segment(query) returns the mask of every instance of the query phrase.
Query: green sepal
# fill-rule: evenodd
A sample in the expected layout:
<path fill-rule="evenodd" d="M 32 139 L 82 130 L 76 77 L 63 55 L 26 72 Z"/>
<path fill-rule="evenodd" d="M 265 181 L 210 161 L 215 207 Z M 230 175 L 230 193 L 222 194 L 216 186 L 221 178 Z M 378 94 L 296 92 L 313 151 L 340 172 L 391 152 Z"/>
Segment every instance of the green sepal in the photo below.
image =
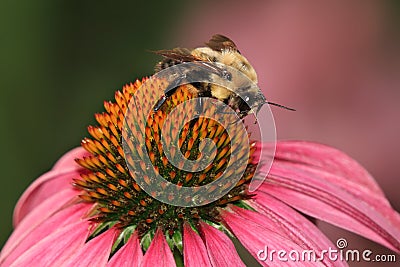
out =
<path fill-rule="evenodd" d="M 171 251 L 174 251 L 175 244 L 173 238 L 170 237 L 168 233 L 164 233 L 164 235 L 166 239 L 166 241 L 168 245 L 169 246 Z"/>
<path fill-rule="evenodd" d="M 147 251 L 155 235 L 155 231 L 153 230 L 152 231 L 148 231 L 141 239 L 140 242 L 141 248 L 142 246 L 143 251 Z"/>
<path fill-rule="evenodd" d="M 129 239 L 133 233 L 136 227 L 134 226 L 129 226 L 122 231 L 117 238 L 112 247 L 112 252 L 113 254 L 116 250 L 117 249 L 121 247 L 128 242 Z"/>
<path fill-rule="evenodd" d="M 180 231 L 175 231 L 172 237 L 173 243 L 174 241 L 175 246 L 179 251 L 182 255 L 183 253 L 183 247 L 182 232 Z"/>
<path fill-rule="evenodd" d="M 182 255 L 176 248 L 174 251 L 173 249 L 173 254 L 176 266 L 177 267 L 184 267 L 183 253 Z"/>
<path fill-rule="evenodd" d="M 239 207 L 247 210 L 256 211 L 253 207 L 246 202 L 241 200 L 236 202 L 233 204 Z"/>
<path fill-rule="evenodd" d="M 113 227 L 117 222 L 113 221 L 114 222 L 105 222 L 98 225 L 94 230 L 90 236 L 90 238 L 93 238 L 97 236 L 103 232 L 104 232 L 109 229 Z"/>

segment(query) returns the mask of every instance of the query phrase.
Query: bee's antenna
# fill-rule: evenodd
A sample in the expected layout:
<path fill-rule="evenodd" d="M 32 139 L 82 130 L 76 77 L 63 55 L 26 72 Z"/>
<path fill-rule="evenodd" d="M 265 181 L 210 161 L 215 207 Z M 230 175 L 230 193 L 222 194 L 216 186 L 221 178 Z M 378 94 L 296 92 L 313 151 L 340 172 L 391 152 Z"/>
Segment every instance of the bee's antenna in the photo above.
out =
<path fill-rule="evenodd" d="M 295 109 L 284 106 L 273 102 L 269 102 L 267 101 L 264 103 L 275 106 L 288 110 L 292 111 L 296 111 Z"/>

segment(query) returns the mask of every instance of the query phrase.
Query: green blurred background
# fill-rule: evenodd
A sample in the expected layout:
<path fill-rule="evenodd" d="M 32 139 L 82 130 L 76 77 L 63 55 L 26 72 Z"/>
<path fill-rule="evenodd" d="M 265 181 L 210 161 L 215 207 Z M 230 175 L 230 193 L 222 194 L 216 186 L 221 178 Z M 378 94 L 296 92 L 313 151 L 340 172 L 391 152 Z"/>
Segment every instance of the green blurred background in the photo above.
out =
<path fill-rule="evenodd" d="M 82 138 L 87 135 L 86 127 L 95 121 L 92 114 L 103 111 L 103 101 L 112 99 L 115 91 L 125 84 L 143 76 L 150 75 L 158 57 L 146 51 L 160 49 L 172 46 L 170 34 L 177 26 L 179 14 L 183 11 L 183 1 L 159 1 L 155 4 L 150 1 L 127 1 L 108 3 L 101 3 L 93 1 L 0 1 L 0 33 L 1 72 L 0 85 L 1 91 L 0 104 L 1 128 L 0 135 L 1 159 L 0 230 L 0 241 L 1 247 L 11 231 L 12 213 L 13 207 L 25 188 L 33 181 L 52 166 L 55 161 L 67 151 L 79 145 Z"/>
<path fill-rule="evenodd" d="M 20 1 L 2 0 L 0 4 L 0 118 L 2 126 L 0 132 L 1 163 L 0 226 L 0 246 L 4 244 L 12 229 L 12 210 L 19 197 L 29 184 L 46 171 L 67 151 L 79 145 L 81 139 L 87 135 L 86 127 L 94 123 L 93 114 L 103 110 L 103 101 L 113 99 L 114 91 L 137 78 L 151 74 L 158 57 L 147 51 L 182 46 L 198 46 L 214 33 L 223 33 L 235 40 L 258 72 L 261 87 L 271 101 L 298 108 L 296 113 L 273 109 L 280 138 L 313 140 L 330 144 L 343 150 L 360 161 L 376 178 L 396 209 L 400 209 L 398 154 L 400 129 L 400 83 L 399 79 L 400 67 L 399 1 L 333 1 L 323 4 L 319 1 L 294 1 L 291 5 L 286 1 L 141 1 L 120 1 L 106 4 L 93 1 Z M 338 236 L 330 234 L 333 241 Z"/>

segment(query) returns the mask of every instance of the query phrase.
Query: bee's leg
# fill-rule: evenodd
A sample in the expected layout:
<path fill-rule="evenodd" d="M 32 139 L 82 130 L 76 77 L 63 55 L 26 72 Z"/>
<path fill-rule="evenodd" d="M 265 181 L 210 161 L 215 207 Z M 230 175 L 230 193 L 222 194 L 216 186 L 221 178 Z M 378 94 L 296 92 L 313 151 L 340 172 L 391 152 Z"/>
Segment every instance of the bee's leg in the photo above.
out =
<path fill-rule="evenodd" d="M 181 74 L 177 79 L 170 83 L 166 90 L 165 88 L 164 94 L 157 102 L 153 110 L 156 111 L 158 111 L 169 97 L 173 95 L 176 91 L 177 89 L 183 82 L 186 78 L 186 74 L 182 73 Z"/>
<path fill-rule="evenodd" d="M 154 110 L 155 112 L 159 110 L 163 104 L 164 104 L 168 97 L 165 95 L 163 95 L 162 98 L 159 99 L 156 104 L 154 108 Z"/>
<path fill-rule="evenodd" d="M 231 125 L 235 124 L 240 121 L 243 121 L 243 118 L 240 118 L 239 116 L 239 118 L 231 123 Z"/>
<path fill-rule="evenodd" d="M 217 110 L 218 113 L 223 114 L 237 114 L 238 116 L 239 117 L 229 124 L 235 124 L 240 121 L 244 119 L 243 118 L 245 115 L 240 112 L 236 113 L 238 112 L 232 111 L 224 111 L 220 109 L 224 107 L 220 107 L 219 110 Z"/>
<path fill-rule="evenodd" d="M 158 100 L 154 108 L 154 111 L 158 111 L 170 96 L 176 91 L 178 87 L 173 87 L 175 88 L 170 89 L 170 87 L 166 89 L 163 96 Z"/>
<path fill-rule="evenodd" d="M 233 111 L 225 111 L 219 110 L 217 111 L 221 114 L 235 114 L 235 112 Z"/>

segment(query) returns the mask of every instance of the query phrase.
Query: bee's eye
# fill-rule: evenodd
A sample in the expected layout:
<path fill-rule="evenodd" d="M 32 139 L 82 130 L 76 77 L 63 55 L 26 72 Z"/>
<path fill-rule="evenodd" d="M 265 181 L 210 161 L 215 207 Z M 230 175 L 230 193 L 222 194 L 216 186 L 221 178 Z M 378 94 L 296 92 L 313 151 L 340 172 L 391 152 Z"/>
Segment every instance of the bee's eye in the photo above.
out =
<path fill-rule="evenodd" d="M 239 97 L 238 99 L 239 103 L 238 106 L 239 110 L 243 112 L 244 111 L 249 111 L 251 109 L 249 104 L 251 104 L 245 101 L 247 101 L 246 99 L 248 98 L 249 100 L 249 97 L 246 97 L 245 96 L 245 100 Z"/>

